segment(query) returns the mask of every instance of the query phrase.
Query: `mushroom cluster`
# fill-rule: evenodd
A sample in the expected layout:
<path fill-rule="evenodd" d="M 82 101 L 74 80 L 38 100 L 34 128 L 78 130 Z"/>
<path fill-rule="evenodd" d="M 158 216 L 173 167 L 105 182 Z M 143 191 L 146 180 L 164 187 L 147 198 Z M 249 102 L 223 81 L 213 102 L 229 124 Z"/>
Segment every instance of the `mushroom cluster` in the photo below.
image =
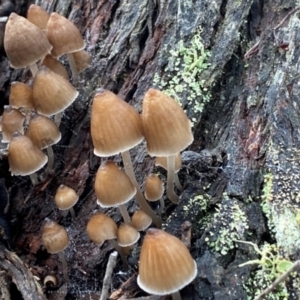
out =
<path fill-rule="evenodd" d="M 160 216 L 164 210 L 164 184 L 157 175 L 151 174 L 147 177 L 144 195 L 135 176 L 129 151 L 145 139 L 149 155 L 156 157 L 156 163 L 167 170 L 166 195 L 176 205 L 179 198 L 174 189 L 174 182 L 179 192 L 183 190 L 177 174 L 180 168 L 180 153 L 193 142 L 191 123 L 180 106 L 171 98 L 160 91 L 150 88 L 144 97 L 141 115 L 131 106 L 112 92 L 104 89 L 98 89 L 93 100 L 91 114 L 91 134 L 95 156 L 108 157 L 121 154 L 124 170 L 111 160 L 102 162 L 97 172 L 94 185 L 97 202 L 101 207 L 118 207 L 124 222 L 118 226 L 112 219 L 101 212 L 92 215 L 87 224 L 86 230 L 90 239 L 100 247 L 107 239 L 119 253 L 127 270 L 129 268 L 126 256 L 139 240 L 144 231 L 153 223 L 158 229 L 151 228 L 146 235 L 142 246 L 138 284 L 147 292 L 160 295 L 173 293 L 174 299 L 180 299 L 177 291 L 192 281 L 197 272 L 194 262 L 185 246 L 177 239 L 161 230 L 162 222 Z M 79 74 L 89 65 L 92 57 L 84 50 L 85 44 L 79 31 L 73 23 L 55 12 L 49 14 L 36 5 L 30 5 L 27 19 L 12 13 L 7 21 L 4 40 L 4 48 L 12 67 L 17 69 L 29 67 L 33 77 L 32 87 L 20 82 L 12 82 L 9 106 L 5 107 L 1 122 L 3 142 L 9 143 L 8 154 L 10 169 L 13 175 L 31 175 L 33 183 L 37 183 L 37 177 L 33 174 L 40 169 L 48 162 L 47 171 L 53 167 L 54 155 L 51 147 L 61 139 L 59 128 L 62 112 L 76 100 L 78 93 L 69 81 L 69 74 L 58 58 L 63 55 L 67 56 L 72 73 L 73 83 L 77 83 Z M 42 241 L 49 254 L 59 254 L 62 262 L 65 280 L 69 281 L 67 266 L 63 251 L 69 245 L 69 238 L 66 229 L 49 219 L 43 229 Z M 79 199 L 75 191 L 62 184 L 57 190 L 54 199 L 59 209 L 70 211 L 75 221 L 75 215 L 73 207 Z M 130 216 L 125 205 L 134 198 L 140 208 Z M 151 208 L 146 200 L 151 201 L 160 201 L 159 215 Z M 162 286 L 163 278 L 169 278 L 166 285 Z M 157 255 L 158 251 L 164 251 L 164 256 Z M 179 273 L 184 273 L 185 278 L 181 279 Z M 47 149 L 48 157 L 42 150 Z M 161 264 L 167 262 L 167 267 Z"/>
<path fill-rule="evenodd" d="M 60 141 L 61 135 L 59 128 L 62 113 L 77 98 L 78 93 L 69 81 L 67 69 L 56 59 L 63 54 L 68 55 L 73 76 L 73 83 L 77 82 L 79 73 L 87 67 L 91 61 L 91 56 L 83 50 L 85 44 L 78 29 L 71 21 L 56 13 L 49 14 L 40 7 L 33 4 L 28 9 L 27 19 L 14 13 L 10 14 L 6 24 L 4 38 L 4 48 L 12 68 L 19 69 L 29 67 L 33 77 L 32 86 L 19 82 L 12 82 L 9 100 L 9 105 L 5 106 L 1 121 L 3 143 L 8 143 L 8 158 L 12 175 L 30 176 L 34 185 L 38 182 L 35 172 L 42 168 L 48 162 L 46 173 L 53 168 L 54 156 L 52 149 L 52 145 Z M 41 151 L 46 148 L 48 157 Z M 22 152 L 22 155 L 17 154 Z"/>

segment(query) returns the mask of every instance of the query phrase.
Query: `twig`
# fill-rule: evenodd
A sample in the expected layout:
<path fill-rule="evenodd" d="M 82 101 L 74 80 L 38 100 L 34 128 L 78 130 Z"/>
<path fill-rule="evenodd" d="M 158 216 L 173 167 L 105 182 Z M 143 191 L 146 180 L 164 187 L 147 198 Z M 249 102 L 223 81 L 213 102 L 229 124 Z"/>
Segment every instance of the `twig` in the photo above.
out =
<path fill-rule="evenodd" d="M 248 50 L 244 56 L 244 60 L 246 60 L 256 53 L 258 50 L 259 45 L 262 39 L 260 38 L 256 44 L 255 42 L 255 45 Z"/>
<path fill-rule="evenodd" d="M 260 300 L 262 299 L 274 289 L 277 285 L 286 280 L 288 276 L 298 268 L 300 267 L 300 260 L 297 260 L 288 270 L 279 277 L 270 285 L 264 290 L 263 291 L 255 300 Z"/>
<path fill-rule="evenodd" d="M 277 30 L 278 28 L 282 26 L 287 19 L 289 17 L 298 10 L 300 9 L 299 5 L 298 7 L 295 8 L 288 13 L 282 20 L 273 30 Z"/>
<path fill-rule="evenodd" d="M 100 298 L 100 300 L 104 300 L 108 299 L 108 293 L 110 285 L 112 273 L 114 268 L 116 264 L 117 258 L 118 253 L 115 251 L 110 254 L 106 269 L 105 275 L 104 277 L 102 290 Z"/>

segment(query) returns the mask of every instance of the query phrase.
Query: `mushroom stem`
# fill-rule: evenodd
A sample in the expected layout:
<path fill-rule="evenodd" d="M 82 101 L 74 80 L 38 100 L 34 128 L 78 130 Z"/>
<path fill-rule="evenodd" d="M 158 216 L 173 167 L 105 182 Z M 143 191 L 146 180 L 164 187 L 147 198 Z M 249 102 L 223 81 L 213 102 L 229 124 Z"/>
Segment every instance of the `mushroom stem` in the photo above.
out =
<path fill-rule="evenodd" d="M 58 127 L 59 127 L 61 122 L 62 116 L 62 112 L 57 113 L 54 117 L 54 121 L 57 126 Z"/>
<path fill-rule="evenodd" d="M 52 146 L 48 146 L 50 147 L 47 147 L 48 161 L 47 168 L 46 166 L 45 172 L 47 173 L 53 168 L 54 162 L 54 155 L 53 151 Z"/>
<path fill-rule="evenodd" d="M 69 210 L 72 217 L 72 221 L 75 222 L 76 221 L 76 217 L 75 212 L 73 207 L 72 206 Z"/>
<path fill-rule="evenodd" d="M 33 173 L 29 175 L 29 176 L 31 180 L 33 185 L 36 185 L 38 183 L 38 179 L 36 173 Z"/>
<path fill-rule="evenodd" d="M 159 211 L 160 215 L 164 212 L 165 206 L 163 197 L 161 197 L 160 200 L 160 206 Z"/>
<path fill-rule="evenodd" d="M 129 150 L 125 150 L 127 151 L 121 152 L 122 158 L 124 164 L 125 172 L 128 176 L 135 187 L 137 191 L 136 196 L 136 198 L 141 209 L 152 218 L 152 222 L 156 225 L 157 228 L 161 229 L 162 227 L 162 222 L 160 218 L 155 214 L 146 201 L 141 191 L 138 183 L 135 176 L 130 155 Z"/>
<path fill-rule="evenodd" d="M 33 78 L 35 77 L 38 71 L 38 68 L 36 63 L 33 64 L 29 66 L 29 67 L 32 74 Z"/>
<path fill-rule="evenodd" d="M 62 251 L 57 253 L 59 254 L 58 255 L 62 264 L 62 269 L 64 278 L 67 283 L 70 281 L 68 273 L 67 262 L 65 258 L 64 252 Z"/>
<path fill-rule="evenodd" d="M 119 205 L 118 207 L 125 223 L 129 224 L 131 223 L 131 219 L 128 213 L 126 206 L 123 204 Z"/>
<path fill-rule="evenodd" d="M 78 80 L 78 72 L 76 64 L 72 53 L 67 53 L 67 55 L 70 67 L 72 74 L 72 76 L 74 84 L 77 84 Z"/>
<path fill-rule="evenodd" d="M 179 291 L 175 291 L 177 292 L 172 293 L 172 299 L 175 300 L 181 300 L 181 296 Z"/>
<path fill-rule="evenodd" d="M 124 253 L 122 249 L 117 243 L 114 239 L 110 239 L 109 241 L 110 243 L 119 254 L 123 262 L 124 266 L 126 270 L 129 270 L 129 266 L 126 258 Z"/>
<path fill-rule="evenodd" d="M 178 173 L 175 173 L 174 176 L 174 181 L 176 186 L 181 193 L 183 190 L 183 188 L 179 181 Z"/>
<path fill-rule="evenodd" d="M 175 167 L 175 155 L 171 155 L 167 157 L 167 172 L 168 170 L 167 179 L 167 194 L 169 198 L 173 203 L 177 204 L 178 202 L 178 196 L 175 194 L 174 189 L 174 185 Z"/>

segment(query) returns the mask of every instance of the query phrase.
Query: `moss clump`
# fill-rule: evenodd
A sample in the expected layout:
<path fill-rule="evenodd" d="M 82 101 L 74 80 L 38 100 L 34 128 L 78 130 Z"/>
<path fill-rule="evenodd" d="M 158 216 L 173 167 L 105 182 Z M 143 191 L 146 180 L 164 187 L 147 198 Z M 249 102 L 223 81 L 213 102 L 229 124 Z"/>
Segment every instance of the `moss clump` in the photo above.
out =
<path fill-rule="evenodd" d="M 226 199 L 224 204 L 219 206 L 212 222 L 211 228 L 215 230 L 207 232 L 209 233 L 205 240 L 214 252 L 218 252 L 222 255 L 226 255 L 231 249 L 235 248 L 235 241 L 239 240 L 244 238 L 246 231 L 249 227 L 247 223 L 247 218 L 245 214 L 239 205 L 239 202 L 231 199 Z"/>
<path fill-rule="evenodd" d="M 193 108 L 194 113 L 202 112 L 205 104 L 210 100 L 211 94 L 204 86 L 204 81 L 200 76 L 203 70 L 209 67 L 207 61 L 210 55 L 210 53 L 204 46 L 201 40 L 201 29 L 198 29 L 193 36 L 191 41 L 185 45 L 181 39 L 176 50 L 169 51 L 169 62 L 167 67 L 163 71 L 163 76 L 156 74 L 153 80 L 155 86 L 167 94 L 175 99 L 178 103 L 182 105 L 181 99 L 186 99 L 190 107 Z"/>

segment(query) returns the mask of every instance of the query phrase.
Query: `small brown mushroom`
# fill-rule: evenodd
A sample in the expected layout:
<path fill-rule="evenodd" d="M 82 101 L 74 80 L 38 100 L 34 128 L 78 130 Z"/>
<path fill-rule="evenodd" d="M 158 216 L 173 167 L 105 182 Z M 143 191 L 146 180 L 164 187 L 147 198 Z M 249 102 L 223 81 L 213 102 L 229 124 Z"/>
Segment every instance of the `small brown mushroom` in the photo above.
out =
<path fill-rule="evenodd" d="M 152 221 L 151 217 L 147 215 L 144 211 L 140 210 L 136 210 L 132 216 L 132 220 L 130 225 L 134 227 L 137 231 L 143 231 L 145 230 L 151 225 Z"/>
<path fill-rule="evenodd" d="M 32 4 L 31 4 L 28 10 L 27 15 L 27 19 L 32 23 L 42 30 L 46 30 L 47 23 L 50 17 L 50 15 L 44 10 L 39 6 Z"/>
<path fill-rule="evenodd" d="M 73 189 L 61 184 L 58 188 L 55 195 L 54 199 L 57 206 L 60 210 L 69 210 L 71 214 L 73 221 L 77 220 L 76 219 L 75 213 L 73 207 L 77 202 L 79 198 L 78 194 Z"/>
<path fill-rule="evenodd" d="M 165 295 L 172 294 L 173 300 L 181 300 L 179 290 L 193 281 L 197 274 L 197 267 L 196 263 L 191 256 L 186 246 L 177 238 L 162 230 L 152 228 L 148 230 L 141 248 L 139 270 L 139 274 L 137 280 L 138 286 L 149 294 L 160 295 Z"/>
<path fill-rule="evenodd" d="M 66 249 L 69 243 L 69 239 L 68 234 L 64 227 L 51 220 L 47 219 L 46 222 L 45 226 L 43 228 L 42 238 L 42 242 L 47 251 L 51 254 L 58 254 L 59 257 L 62 263 L 62 268 L 64 277 L 67 283 L 68 281 L 69 283 L 69 278 L 67 264 L 64 253 L 63 251 Z"/>
<path fill-rule="evenodd" d="M 49 53 L 52 49 L 51 45 L 42 31 L 36 26 L 30 22 L 25 18 L 20 16 L 15 13 L 11 13 L 5 27 L 4 46 L 7 55 L 9 60 L 12 67 L 17 69 L 22 68 L 29 66 L 33 76 L 34 77 L 38 70 L 36 64 L 36 62 L 40 60 Z"/>
<path fill-rule="evenodd" d="M 99 213 L 92 215 L 87 225 L 87 234 L 92 241 L 96 244 L 101 246 L 107 239 L 110 243 L 119 254 L 121 258 L 126 269 L 128 269 L 128 263 L 124 254 L 121 248 L 116 241 L 118 229 L 116 223 L 109 217 L 102 213 Z"/>

